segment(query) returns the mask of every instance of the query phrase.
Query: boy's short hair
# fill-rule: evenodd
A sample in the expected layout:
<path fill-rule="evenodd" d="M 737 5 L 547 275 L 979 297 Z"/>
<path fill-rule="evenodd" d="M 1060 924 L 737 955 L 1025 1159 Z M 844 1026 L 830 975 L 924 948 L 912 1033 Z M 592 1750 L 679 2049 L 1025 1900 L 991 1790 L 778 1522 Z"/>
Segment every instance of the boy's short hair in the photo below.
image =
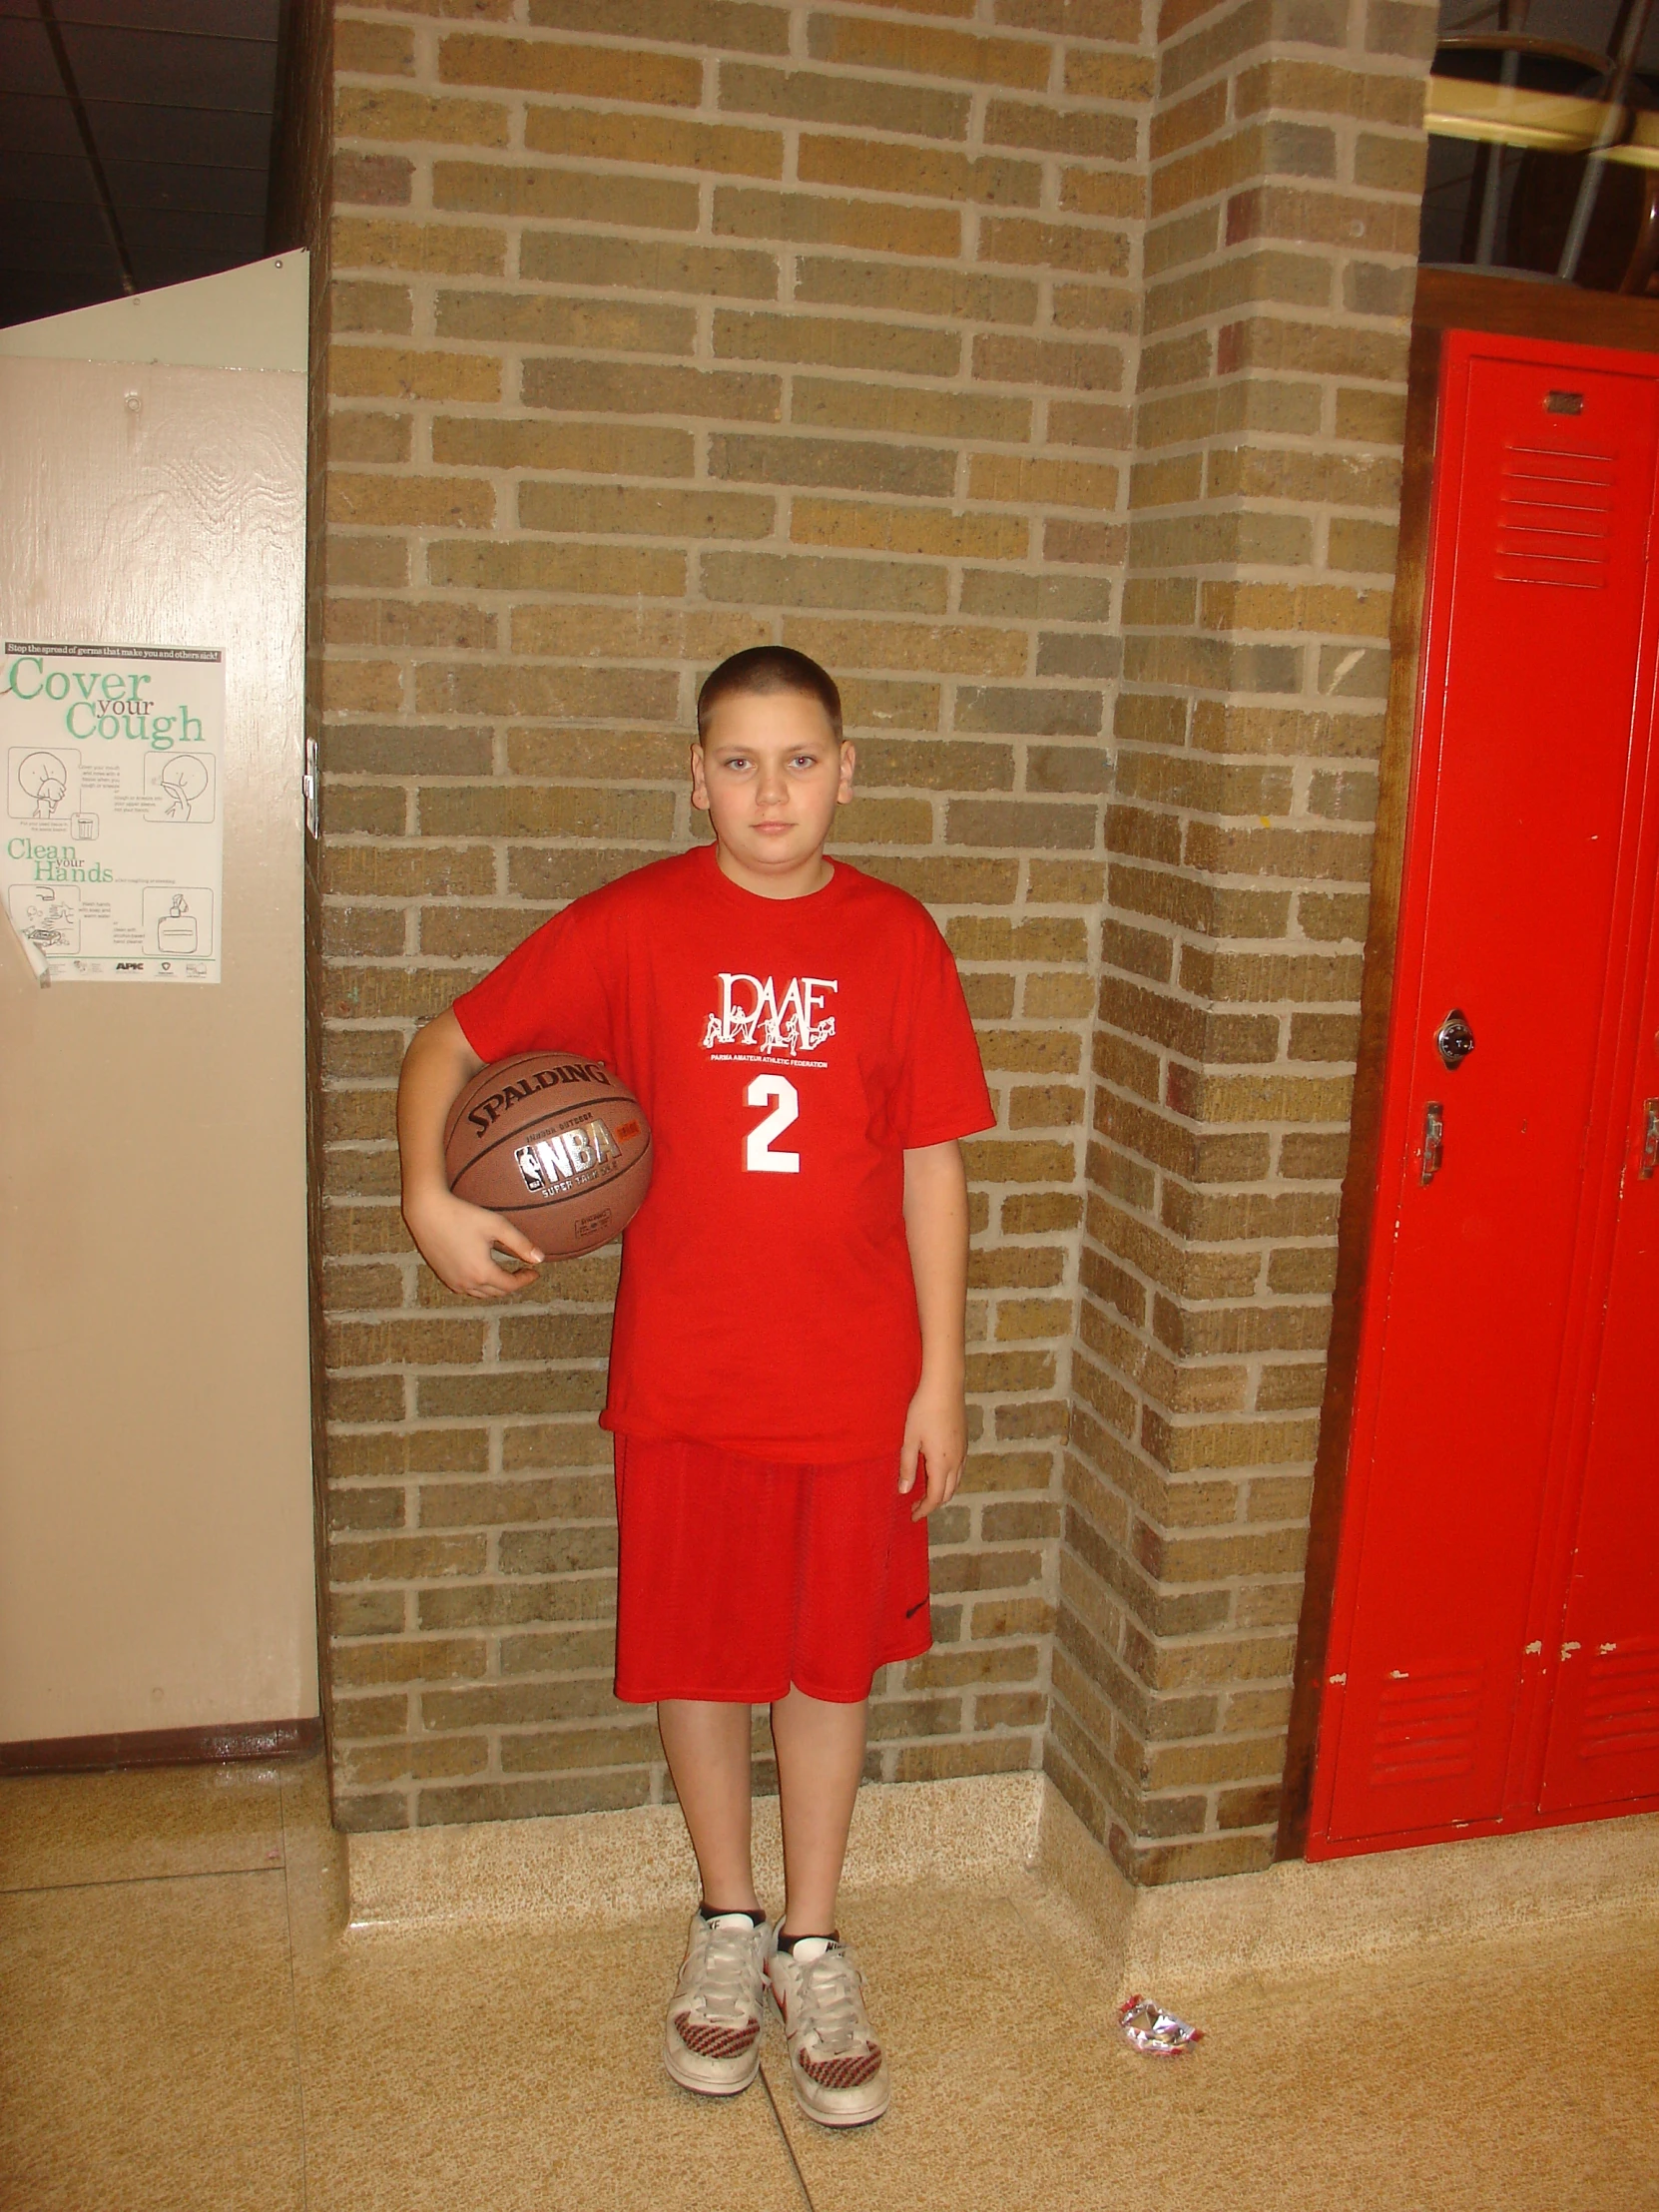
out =
<path fill-rule="evenodd" d="M 697 710 L 699 743 L 706 742 L 711 715 L 723 699 L 746 694 L 756 695 L 787 691 L 814 697 L 823 708 L 838 743 L 842 736 L 841 700 L 835 682 L 820 664 L 805 654 L 786 646 L 766 645 L 742 650 L 720 663 L 705 680 L 698 695 Z"/>

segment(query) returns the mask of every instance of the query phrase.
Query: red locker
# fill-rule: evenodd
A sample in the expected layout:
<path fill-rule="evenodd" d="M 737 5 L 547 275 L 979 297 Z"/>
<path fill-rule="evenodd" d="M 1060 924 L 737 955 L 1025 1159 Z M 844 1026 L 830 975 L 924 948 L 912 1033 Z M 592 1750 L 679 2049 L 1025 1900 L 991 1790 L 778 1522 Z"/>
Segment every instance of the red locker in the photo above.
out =
<path fill-rule="evenodd" d="M 1640 1357 L 1659 1291 L 1659 1177 L 1642 1178 L 1647 1096 L 1659 1093 L 1659 1004 L 1640 1005 L 1656 870 L 1653 716 L 1659 583 L 1651 542 L 1659 452 L 1659 359 L 1455 331 L 1444 342 L 1418 705 L 1373 1230 L 1309 1847 L 1315 1857 L 1557 1818 L 1659 1792 L 1659 1483 L 1654 1368 Z"/>
<path fill-rule="evenodd" d="M 1642 1797 L 1659 1787 L 1659 935 L 1656 931 L 1647 965 L 1647 993 L 1635 1025 L 1634 1069 L 1622 1121 L 1626 1137 L 1585 1467 L 1550 1720 L 1541 1805 L 1547 1815 Z"/>

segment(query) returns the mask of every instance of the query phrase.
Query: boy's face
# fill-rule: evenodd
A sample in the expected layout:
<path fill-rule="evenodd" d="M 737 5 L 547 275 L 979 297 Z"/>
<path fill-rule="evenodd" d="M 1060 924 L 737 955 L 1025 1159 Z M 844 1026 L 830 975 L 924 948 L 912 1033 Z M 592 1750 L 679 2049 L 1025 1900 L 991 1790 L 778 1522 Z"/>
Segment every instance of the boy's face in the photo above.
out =
<path fill-rule="evenodd" d="M 709 813 L 728 872 L 757 889 L 782 896 L 816 888 L 825 877 L 824 847 L 837 806 L 850 800 L 855 757 L 851 743 L 837 742 L 821 704 L 809 694 L 781 691 L 728 697 L 713 710 L 705 743 L 692 746 L 692 805 Z"/>

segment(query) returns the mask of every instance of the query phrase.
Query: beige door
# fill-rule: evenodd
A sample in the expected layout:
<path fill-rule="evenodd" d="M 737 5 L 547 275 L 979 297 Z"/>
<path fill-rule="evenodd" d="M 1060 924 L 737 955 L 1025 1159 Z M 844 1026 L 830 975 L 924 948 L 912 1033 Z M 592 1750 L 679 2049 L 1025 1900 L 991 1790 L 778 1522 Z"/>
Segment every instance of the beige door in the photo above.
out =
<path fill-rule="evenodd" d="M 303 256 L 256 270 L 0 334 L 0 640 L 222 648 L 225 655 L 223 981 L 192 987 L 98 979 L 38 986 L 6 921 L 0 941 L 0 1744 L 309 1718 L 317 1711 L 308 1391 L 302 994 L 302 602 L 306 404 Z M 239 335 L 255 328 L 265 367 L 175 365 L 238 358 Z"/>

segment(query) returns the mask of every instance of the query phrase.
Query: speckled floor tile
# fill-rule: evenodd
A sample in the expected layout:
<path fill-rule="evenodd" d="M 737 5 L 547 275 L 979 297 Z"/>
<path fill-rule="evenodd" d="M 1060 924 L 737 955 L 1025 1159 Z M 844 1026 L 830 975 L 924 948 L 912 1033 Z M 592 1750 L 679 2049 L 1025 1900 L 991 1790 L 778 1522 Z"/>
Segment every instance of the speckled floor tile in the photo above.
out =
<path fill-rule="evenodd" d="M 1064 1992 L 1053 1958 L 1032 1936 L 1011 1901 L 988 1891 L 975 1893 L 968 1910 L 953 1896 L 941 1911 L 938 1894 L 885 1891 L 844 1900 L 839 1916 L 840 1932 L 858 1958 L 871 2014 L 893 2059 L 935 2056 L 944 2050 L 976 2042 L 987 2030 L 986 1987 L 997 1989 L 1002 2010 L 1013 2018 L 1040 2020 Z"/>
<path fill-rule="evenodd" d="M 1138 2058 L 1115 2033 L 1113 1960 L 1061 1896 L 1018 1874 L 970 1890 L 871 1891 L 846 1897 L 841 1926 L 864 1960 L 873 2016 L 894 2061 L 894 2107 L 874 2129 L 831 2134 L 795 2113 L 780 2026 L 768 2019 L 764 2086 L 722 2104 L 677 2091 L 660 2067 L 660 2018 L 686 1936 L 683 1918 L 599 1931 L 532 1925 L 381 1929 L 343 1936 L 340 1842 L 327 1827 L 324 1776 L 310 1764 L 0 1785 L 0 1859 L 15 1881 L 0 1909 L 0 2212 L 656 2212 L 708 2203 L 728 2212 L 1103 2212 L 1122 2203 L 1217 2212 L 1659 2212 L 1659 1926 L 1652 1917 L 1570 1922 L 1477 1941 L 1441 1941 L 1322 1972 L 1205 1987 L 1196 1953 L 1189 1984 L 1155 1991 L 1206 2027 L 1202 2047 L 1175 2064 Z M 219 1855 L 270 1871 L 193 1876 L 190 1861 Z"/>
<path fill-rule="evenodd" d="M 307 1760 L 284 1764 L 279 1770 L 283 1864 L 287 1898 L 289 1935 L 296 1960 L 306 1965 L 325 1957 L 345 1931 L 349 1911 L 346 1839 L 330 1827 L 326 1771 L 321 1754 Z"/>
<path fill-rule="evenodd" d="M 273 1764 L 231 1763 L 114 1773 L 0 1779 L 0 1892 L 169 1876 L 249 1871 L 281 1865 L 282 1849 L 279 1769 Z"/>
<path fill-rule="evenodd" d="M 0 2204 L 9 2212 L 291 2212 L 302 2203 L 300 2118 L 282 1878 L 279 1872 L 26 1893 L 0 1898 Z"/>
<path fill-rule="evenodd" d="M 981 1966 L 961 1962 L 982 1899 L 913 1900 L 912 1921 L 938 1928 L 939 1981 L 965 1973 L 967 1987 L 951 1989 L 930 2047 L 910 2024 L 927 2006 L 927 1974 L 915 1948 L 890 1949 L 883 1971 L 888 2001 L 875 2015 L 894 2057 L 895 2103 L 876 2128 L 834 2135 L 795 2112 L 780 2043 L 768 2043 L 768 2071 L 817 2212 L 942 2212 L 987 2199 L 1012 2212 L 1093 2212 L 1112 2203 L 1166 2202 L 1188 2212 L 1652 2212 L 1659 2204 L 1659 1931 L 1651 1923 L 1605 1924 L 1434 1949 L 1288 1985 L 1237 1984 L 1214 1993 L 1157 1992 L 1190 2003 L 1207 2032 L 1201 2048 L 1179 2061 L 1144 2060 L 1121 2044 L 1089 1963 L 1050 1950 L 1051 1996 L 1035 2005 L 1036 1973 L 1012 1989 L 1002 1975 L 1003 1937 L 994 1936 Z M 962 2042 L 954 2025 L 977 2006 L 980 2030 Z"/>
<path fill-rule="evenodd" d="M 415 2106 L 429 2098 L 451 2101 L 463 2086 L 486 2097 L 494 2085 L 526 2102 L 590 2097 L 601 2080 L 629 2099 L 667 2098 L 675 2093 L 660 2064 L 657 2046 L 660 2018 L 683 1952 L 685 1929 L 664 1924 L 596 1932 L 486 1929 L 356 1933 L 316 1962 L 296 1961 L 297 2018 L 304 2071 L 353 2094 L 352 2073 L 378 2075 L 386 2093 Z"/>
<path fill-rule="evenodd" d="M 710 2206 L 728 2212 L 809 2212 L 788 2153 L 760 2087 L 717 2107 L 691 2096 L 645 2103 L 611 2096 L 596 2082 L 592 2107 L 555 2102 L 526 2110 L 497 2099 L 476 2100 L 410 2126 L 387 2127 L 365 2098 L 355 2126 L 321 2128 L 310 2137 L 307 2168 L 307 2212 L 670 2212 L 673 2207 Z"/>
<path fill-rule="evenodd" d="M 283 1826 L 286 1831 L 306 1830 L 327 1831 L 329 1824 L 329 1803 L 326 1762 L 320 1751 L 303 1758 L 279 1763 L 271 1770 L 276 1775 L 281 1806 Z"/>
<path fill-rule="evenodd" d="M 476 1931 L 353 1936 L 321 1971 L 299 1971 L 296 1984 L 306 2115 L 307 2212 L 642 2212 L 703 2201 L 739 2212 L 805 2212 L 799 2186 L 763 2089 L 717 2105 L 685 2094 L 668 2081 L 657 2053 L 661 2016 L 680 1956 L 684 1930 L 666 1926 L 595 1933 Z"/>

